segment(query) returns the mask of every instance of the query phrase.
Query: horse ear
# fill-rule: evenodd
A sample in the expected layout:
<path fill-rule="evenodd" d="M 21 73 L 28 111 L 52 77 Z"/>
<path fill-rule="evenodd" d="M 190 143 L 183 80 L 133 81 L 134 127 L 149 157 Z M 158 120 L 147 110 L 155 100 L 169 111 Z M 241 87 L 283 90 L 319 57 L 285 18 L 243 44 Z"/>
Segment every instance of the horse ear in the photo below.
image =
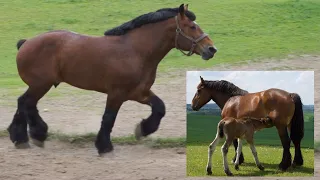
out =
<path fill-rule="evenodd" d="M 187 3 L 184 7 L 184 11 L 187 12 L 188 10 L 188 5 Z"/>
<path fill-rule="evenodd" d="M 179 12 L 181 19 L 183 19 L 185 14 L 185 8 L 184 4 L 181 4 L 179 8 Z"/>
<path fill-rule="evenodd" d="M 204 79 L 200 76 L 201 83 L 204 83 Z"/>

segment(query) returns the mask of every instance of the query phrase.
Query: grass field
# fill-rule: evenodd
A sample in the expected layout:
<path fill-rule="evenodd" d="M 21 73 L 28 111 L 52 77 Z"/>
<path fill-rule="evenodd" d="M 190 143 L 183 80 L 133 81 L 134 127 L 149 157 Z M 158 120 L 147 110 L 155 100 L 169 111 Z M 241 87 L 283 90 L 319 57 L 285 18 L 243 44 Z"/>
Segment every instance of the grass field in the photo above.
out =
<path fill-rule="evenodd" d="M 282 172 L 278 170 L 278 165 L 281 160 L 282 156 L 282 149 L 277 147 L 263 146 L 256 146 L 257 151 L 260 162 L 264 165 L 265 169 L 264 171 L 260 171 L 256 166 L 254 162 L 252 154 L 249 147 L 245 145 L 243 147 L 243 151 L 245 158 L 245 163 L 239 167 L 240 171 L 236 171 L 231 163 L 231 160 L 235 154 L 233 146 L 229 150 L 228 157 L 229 167 L 232 173 L 236 176 L 313 176 L 314 170 L 314 150 L 312 149 L 304 148 L 302 151 L 304 158 L 304 164 L 302 167 L 298 167 L 294 169 L 291 166 L 286 172 Z M 206 172 L 207 154 L 208 146 L 202 145 L 195 146 L 189 145 L 187 147 L 187 176 L 205 176 Z M 213 155 L 213 162 L 212 166 L 213 176 L 226 176 L 223 170 L 222 156 L 221 151 L 221 146 L 217 146 L 216 150 Z M 294 151 L 292 148 L 291 151 L 292 155 L 294 155 Z"/>
<path fill-rule="evenodd" d="M 320 0 L 271 0 L 267 1 L 245 0 L 235 0 L 225 1 L 211 0 L 200 2 L 188 0 L 183 3 L 190 3 L 189 9 L 195 12 L 197 16 L 197 21 L 203 29 L 211 36 L 219 50 L 215 59 L 206 62 L 195 56 L 188 58 L 175 50 L 171 51 L 164 61 L 159 64 L 160 71 L 168 71 L 176 68 L 209 67 L 219 63 L 229 63 L 252 59 L 279 58 L 289 55 L 312 54 L 319 54 L 320 36 L 318 36 L 320 16 L 317 15 L 320 10 Z M 0 68 L 0 87 L 11 88 L 20 87 L 23 83 L 18 76 L 15 63 L 15 56 L 17 51 L 15 45 L 20 38 L 28 38 L 49 30 L 66 29 L 85 34 L 96 35 L 103 35 L 104 31 L 127 21 L 139 15 L 165 7 L 177 7 L 183 2 L 174 0 L 153 1 L 149 0 L 132 1 L 118 0 L 42 0 L 31 0 L 27 2 L 22 0 L 0 1 L 0 38 L 1 59 Z"/>
<path fill-rule="evenodd" d="M 301 145 L 303 148 L 303 154 L 305 165 L 297 169 L 291 169 L 285 173 L 278 171 L 278 165 L 282 157 L 282 148 L 280 139 L 277 132 L 276 128 L 267 128 L 254 134 L 255 143 L 260 161 L 264 164 L 266 169 L 262 172 L 256 167 L 249 147 L 245 141 L 243 150 L 246 164 L 240 167 L 240 171 L 236 171 L 232 165 L 231 171 L 236 175 L 243 176 L 313 176 L 314 160 L 314 115 L 310 112 L 305 112 L 305 135 Z M 206 172 L 205 169 L 207 158 L 208 145 L 212 142 L 216 134 L 216 130 L 217 124 L 221 118 L 219 116 L 209 115 L 187 114 L 187 172 L 188 176 L 204 176 Z M 220 149 L 224 141 L 221 141 L 219 147 L 218 145 L 213 157 L 213 174 L 217 176 L 225 176 L 223 169 L 221 150 Z M 228 157 L 230 162 L 234 155 L 235 154 L 233 144 L 229 149 Z M 292 146 L 291 151 L 294 157 L 294 149 Z"/>

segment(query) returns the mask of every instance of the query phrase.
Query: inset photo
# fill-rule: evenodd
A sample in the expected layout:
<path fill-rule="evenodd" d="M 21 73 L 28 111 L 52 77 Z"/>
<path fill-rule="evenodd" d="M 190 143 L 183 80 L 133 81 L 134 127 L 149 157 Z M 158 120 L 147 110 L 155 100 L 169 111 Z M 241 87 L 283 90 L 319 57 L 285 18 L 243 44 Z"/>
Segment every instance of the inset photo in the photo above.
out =
<path fill-rule="evenodd" d="M 314 176 L 314 71 L 187 71 L 186 95 L 187 127 L 187 176 L 300 176 Z"/>

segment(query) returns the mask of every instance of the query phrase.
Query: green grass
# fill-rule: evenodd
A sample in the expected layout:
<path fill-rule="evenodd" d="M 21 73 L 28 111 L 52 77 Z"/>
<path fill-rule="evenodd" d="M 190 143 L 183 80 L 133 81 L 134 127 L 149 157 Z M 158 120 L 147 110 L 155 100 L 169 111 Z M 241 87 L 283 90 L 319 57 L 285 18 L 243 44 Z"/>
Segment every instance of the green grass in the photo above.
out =
<path fill-rule="evenodd" d="M 250 59 L 282 58 L 288 55 L 319 54 L 320 40 L 318 33 L 320 29 L 319 21 L 320 1 L 316 0 L 271 0 L 267 1 L 257 0 L 233 0 L 225 1 L 211 0 L 199 2 L 190 0 L 185 2 L 190 4 L 188 8 L 197 14 L 197 21 L 204 31 L 209 33 L 219 50 L 215 58 L 207 62 L 201 60 L 199 56 L 186 57 L 176 50 L 171 51 L 159 66 L 160 71 L 165 72 L 170 71 L 176 68 L 210 67 L 220 63 L 232 63 Z M 17 51 L 15 45 L 20 38 L 29 38 L 45 31 L 59 29 L 66 29 L 85 34 L 96 35 L 103 35 L 104 31 L 121 24 L 139 15 L 165 7 L 178 7 L 182 1 L 170 0 L 157 1 L 145 0 L 136 1 L 118 0 L 42 0 L 29 0 L 26 4 L 25 0 L 0 1 L 0 38 L 1 59 L 0 68 L 0 87 L 13 89 L 24 85 L 17 73 L 15 59 Z"/>
<path fill-rule="evenodd" d="M 218 122 L 221 120 L 220 116 L 207 115 L 187 114 L 187 141 L 188 145 L 207 145 L 211 143 L 214 138 L 216 134 L 217 126 Z M 255 144 L 264 145 L 281 145 L 281 142 L 275 127 L 272 128 L 264 129 L 254 134 Z M 305 134 L 301 146 L 308 148 L 314 148 L 314 117 L 313 113 L 304 113 L 305 119 Z"/>
<path fill-rule="evenodd" d="M 111 139 L 114 144 L 121 145 L 133 145 L 144 144 L 150 147 L 155 148 L 170 148 L 185 147 L 186 143 L 186 138 L 182 137 L 172 138 L 150 138 L 150 137 L 140 140 L 142 141 L 137 141 L 133 135 L 128 136 L 116 137 L 111 137 Z M 59 132 L 49 132 L 48 136 L 48 140 L 55 140 L 76 145 L 82 145 L 95 142 L 96 137 L 97 133 L 77 134 L 67 134 Z M 9 137 L 7 130 L 3 130 L 1 131 L 0 132 L 0 137 Z"/>
<path fill-rule="evenodd" d="M 302 151 L 304 159 L 304 166 L 295 168 L 290 167 L 286 172 L 282 172 L 278 170 L 278 165 L 281 160 L 282 156 L 282 148 L 277 147 L 261 146 L 256 146 L 257 151 L 260 162 L 264 165 L 265 169 L 264 171 L 260 171 L 255 165 L 253 157 L 250 148 L 247 146 L 243 146 L 243 151 L 245 158 L 245 163 L 242 165 L 240 165 L 240 170 L 236 171 L 234 167 L 231 163 L 231 159 L 233 158 L 235 151 L 231 148 L 229 148 L 228 159 L 230 171 L 236 176 L 313 176 L 314 172 L 314 153 L 313 149 L 303 148 Z M 201 145 L 195 146 L 187 145 L 187 176 L 206 176 L 207 152 L 209 146 Z M 226 176 L 223 170 L 222 155 L 220 150 L 221 146 L 217 146 L 216 150 L 213 154 L 212 166 L 213 176 Z M 294 156 L 294 151 L 292 148 L 291 152 Z"/>

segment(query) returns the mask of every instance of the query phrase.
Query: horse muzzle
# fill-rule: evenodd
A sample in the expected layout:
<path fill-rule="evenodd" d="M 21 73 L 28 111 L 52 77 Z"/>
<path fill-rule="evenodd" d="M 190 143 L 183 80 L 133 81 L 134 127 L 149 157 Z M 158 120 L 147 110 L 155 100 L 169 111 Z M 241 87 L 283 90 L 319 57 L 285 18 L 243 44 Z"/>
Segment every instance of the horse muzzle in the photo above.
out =
<path fill-rule="evenodd" d="M 193 111 L 199 111 L 200 108 L 198 107 L 198 103 L 194 104 L 191 104 L 191 107 Z"/>
<path fill-rule="evenodd" d="M 205 48 L 201 55 L 203 60 L 208 60 L 214 57 L 215 53 L 217 52 L 217 48 L 213 46 L 209 46 Z"/>

